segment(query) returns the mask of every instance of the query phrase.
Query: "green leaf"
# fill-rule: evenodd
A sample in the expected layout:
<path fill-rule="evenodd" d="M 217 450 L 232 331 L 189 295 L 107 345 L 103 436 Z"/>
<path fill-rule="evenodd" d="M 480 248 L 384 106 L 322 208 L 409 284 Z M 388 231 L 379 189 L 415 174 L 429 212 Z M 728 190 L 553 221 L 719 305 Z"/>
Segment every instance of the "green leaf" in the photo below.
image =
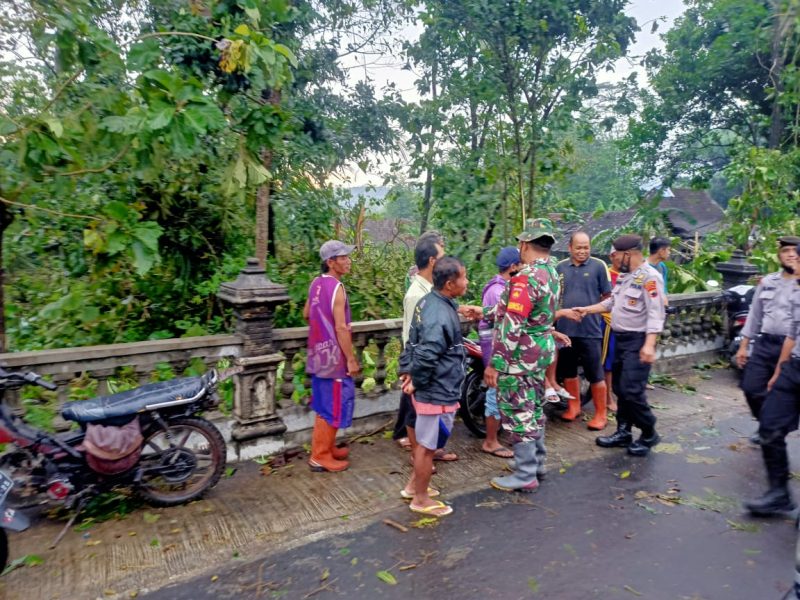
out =
<path fill-rule="evenodd" d="M 83 232 L 83 240 L 84 246 L 96 254 L 104 250 L 105 244 L 103 237 L 96 229 L 85 229 Z"/>
<path fill-rule="evenodd" d="M 246 24 L 240 24 L 239 26 L 235 28 L 234 33 L 235 33 L 241 36 L 246 36 L 250 35 L 251 30 L 250 29 Z"/>
<path fill-rule="evenodd" d="M 0 135 L 9 135 L 13 133 L 17 130 L 17 126 L 9 119 L 1 115 L 0 116 Z"/>
<path fill-rule="evenodd" d="M 152 524 L 156 523 L 162 516 L 159 514 L 151 513 L 146 510 L 143 514 L 143 519 L 145 523 Z"/>
<path fill-rule="evenodd" d="M 249 7 L 244 9 L 246 14 L 250 18 L 254 25 L 258 28 L 261 15 L 259 10 L 255 7 Z"/>
<path fill-rule="evenodd" d="M 115 133 L 119 133 L 128 135 L 133 134 L 138 132 L 142 124 L 142 116 L 129 114 L 124 116 L 109 116 L 102 119 L 99 124 L 101 128 Z"/>
<path fill-rule="evenodd" d="M 534 593 L 538 592 L 539 588 L 539 586 L 538 582 L 534 577 L 533 579 L 532 577 L 528 579 L 528 586 L 530 590 Z"/>
<path fill-rule="evenodd" d="M 132 211 L 125 203 L 118 201 L 110 201 L 103 207 L 102 212 L 106 215 L 120 222 L 127 222 L 135 215 L 135 211 Z"/>
<path fill-rule="evenodd" d="M 158 255 L 138 241 L 134 241 L 131 246 L 131 250 L 133 254 L 133 265 L 138 275 L 145 275 L 153 266 L 157 260 Z"/>
<path fill-rule="evenodd" d="M 129 237 L 120 231 L 113 231 L 108 234 L 105 251 L 108 255 L 113 256 L 121 252 L 126 248 L 129 241 Z"/>
<path fill-rule="evenodd" d="M 158 41 L 154 39 L 148 39 L 134 44 L 130 47 L 127 57 L 127 64 L 129 69 L 133 71 L 141 72 L 156 65 L 161 56 L 161 50 Z"/>
<path fill-rule="evenodd" d="M 259 185 L 270 178 L 271 174 L 265 167 L 259 164 L 254 161 L 248 160 L 246 165 L 247 167 L 247 180 L 250 184 Z"/>
<path fill-rule="evenodd" d="M 153 221 L 145 221 L 136 224 L 132 230 L 132 235 L 144 244 L 146 248 L 156 253 L 158 252 L 158 241 L 163 232 L 162 227 L 157 223 Z"/>
<path fill-rule="evenodd" d="M 395 577 L 388 571 L 382 570 L 377 572 L 376 571 L 376 576 L 382 581 L 390 585 L 396 585 L 397 581 Z"/>
<path fill-rule="evenodd" d="M 6 568 L 3 571 L 1 575 L 5 575 L 18 568 L 23 567 L 37 567 L 45 562 L 41 556 L 33 554 L 29 554 L 16 559 L 10 562 Z"/>
<path fill-rule="evenodd" d="M 45 117 L 43 120 L 48 126 L 51 131 L 56 138 L 61 138 L 63 134 L 63 126 L 60 120 L 52 117 Z"/>
<path fill-rule="evenodd" d="M 233 170 L 232 176 L 235 181 L 239 184 L 239 187 L 245 187 L 247 183 L 247 176 L 245 163 L 243 157 L 240 155 L 237 159 L 234 165 Z"/>
<path fill-rule="evenodd" d="M 165 127 L 172 121 L 172 118 L 175 113 L 175 107 L 168 107 L 156 111 L 151 117 L 148 122 L 148 128 L 153 131 L 156 131 Z"/>
<path fill-rule="evenodd" d="M 282 55 L 288 60 L 292 67 L 297 68 L 298 64 L 298 61 L 295 55 L 289 48 L 282 44 L 275 44 L 274 49 L 277 53 Z"/>

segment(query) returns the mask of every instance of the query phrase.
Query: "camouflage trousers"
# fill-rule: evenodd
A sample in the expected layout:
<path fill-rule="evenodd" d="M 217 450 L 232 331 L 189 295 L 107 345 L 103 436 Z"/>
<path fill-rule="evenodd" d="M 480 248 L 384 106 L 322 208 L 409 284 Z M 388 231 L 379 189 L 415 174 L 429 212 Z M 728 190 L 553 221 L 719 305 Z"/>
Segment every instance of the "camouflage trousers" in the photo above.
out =
<path fill-rule="evenodd" d="M 512 444 L 537 441 L 542 436 L 546 419 L 543 410 L 545 386 L 545 372 L 543 370 L 521 375 L 513 375 L 498 373 L 497 394 L 498 405 L 503 429 L 509 433 L 509 438 Z"/>

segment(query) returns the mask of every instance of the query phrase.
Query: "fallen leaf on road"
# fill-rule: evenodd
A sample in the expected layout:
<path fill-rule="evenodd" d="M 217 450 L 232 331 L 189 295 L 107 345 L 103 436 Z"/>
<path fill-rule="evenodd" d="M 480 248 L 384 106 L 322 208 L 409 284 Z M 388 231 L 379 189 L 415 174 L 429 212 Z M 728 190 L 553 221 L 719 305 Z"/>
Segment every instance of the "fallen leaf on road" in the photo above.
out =
<path fill-rule="evenodd" d="M 760 532 L 761 528 L 760 524 L 754 523 L 743 523 L 730 520 L 726 519 L 726 522 L 732 530 L 737 531 L 742 531 L 752 533 L 756 533 Z"/>
<path fill-rule="evenodd" d="M 696 454 L 690 454 L 686 456 L 686 462 L 694 464 L 706 464 L 710 465 L 719 463 L 719 459 L 717 458 L 708 457 Z"/>
<path fill-rule="evenodd" d="M 423 517 L 413 522 L 412 521 L 411 526 L 417 528 L 425 528 L 436 527 L 439 523 L 439 518 Z"/>
<path fill-rule="evenodd" d="M 212 581 L 210 582 L 216 582 L 219 578 L 219 576 L 215 575 L 213 575 L 210 580 Z"/>
<path fill-rule="evenodd" d="M 351 559 L 351 566 L 356 566 L 358 563 L 359 559 L 357 557 L 353 557 L 355 558 Z"/>
<path fill-rule="evenodd" d="M 631 476 L 631 472 L 627 470 L 620 473 L 619 478 L 621 479 L 625 479 Z"/>
<path fill-rule="evenodd" d="M 183 530 L 180 528 L 174 528 L 170 530 L 171 535 L 172 534 L 177 534 L 181 532 Z"/>
<path fill-rule="evenodd" d="M 327 568 L 325 568 L 320 576 L 320 581 L 324 581 L 328 579 L 330 575 L 330 570 Z"/>
<path fill-rule="evenodd" d="M 537 580 L 534 578 L 529 578 L 528 581 L 528 586 L 530 590 L 534 593 L 538 592 L 539 586 Z"/>
<path fill-rule="evenodd" d="M 390 585 L 396 585 L 397 581 L 395 577 L 388 571 L 383 570 L 376 572 L 376 576 L 382 581 Z"/>
<path fill-rule="evenodd" d="M 101 542 L 101 540 L 91 540 L 86 543 L 86 546 L 96 546 L 100 544 Z"/>
<path fill-rule="evenodd" d="M 643 594 L 639 592 L 630 586 L 629 585 L 625 585 L 623 589 L 637 596 L 643 596 Z"/>
<path fill-rule="evenodd" d="M 148 512 L 144 512 L 143 515 L 143 519 L 145 523 L 151 524 L 155 523 L 161 518 L 161 514 L 155 514 Z"/>
<path fill-rule="evenodd" d="M 677 454 L 683 451 L 683 449 L 681 445 L 677 443 L 661 443 L 652 449 L 653 452 L 669 454 Z"/>

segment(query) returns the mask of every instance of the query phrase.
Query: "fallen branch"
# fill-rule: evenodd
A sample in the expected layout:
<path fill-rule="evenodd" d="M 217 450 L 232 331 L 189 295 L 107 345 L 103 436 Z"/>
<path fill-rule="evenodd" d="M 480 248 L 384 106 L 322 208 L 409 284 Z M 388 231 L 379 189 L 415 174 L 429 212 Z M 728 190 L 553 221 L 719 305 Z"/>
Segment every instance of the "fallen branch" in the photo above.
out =
<path fill-rule="evenodd" d="M 339 578 L 336 578 L 327 582 L 321 586 L 313 590 L 304 596 L 304 600 L 305 600 L 327 589 L 336 582 Z"/>
<path fill-rule="evenodd" d="M 360 439 L 366 438 L 377 434 L 389 427 L 394 423 L 394 417 L 388 421 L 375 430 L 370 432 L 358 435 L 349 439 L 347 443 L 353 443 Z"/>
<path fill-rule="evenodd" d="M 383 523 L 400 531 L 403 533 L 408 533 L 409 529 L 397 522 L 387 518 L 383 520 Z"/>

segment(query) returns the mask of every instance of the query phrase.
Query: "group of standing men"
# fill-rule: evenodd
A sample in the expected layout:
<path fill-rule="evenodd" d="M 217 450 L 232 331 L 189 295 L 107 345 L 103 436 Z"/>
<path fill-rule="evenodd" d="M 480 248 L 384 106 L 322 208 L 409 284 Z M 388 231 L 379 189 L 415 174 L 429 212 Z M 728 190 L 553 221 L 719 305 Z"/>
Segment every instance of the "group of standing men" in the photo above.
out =
<path fill-rule="evenodd" d="M 491 485 L 505 491 L 533 491 L 545 473 L 545 403 L 569 399 L 563 418 L 573 421 L 580 413 L 580 388 L 576 385 L 578 363 L 590 383 L 596 412 L 588 427 L 598 430 L 605 428 L 608 393 L 602 354 L 610 342 L 600 314 L 605 312 L 616 341 L 609 367 L 611 385 L 617 397 L 617 432 L 597 439 L 602 447 L 626 447 L 632 455 L 643 456 L 660 440 L 645 393 L 647 377 L 655 356 L 656 337 L 663 327 L 665 300 L 663 276 L 642 255 L 642 237 L 627 234 L 614 240 L 611 258 L 618 280 L 612 289 L 605 264 L 590 255 L 590 240 L 584 232 L 575 233 L 569 242 L 571 258 L 557 265 L 550 252 L 557 236 L 549 219 L 533 219 L 517 237 L 519 247 L 503 249 L 498 257 L 501 279 L 493 282 L 498 293 L 487 306 L 459 306 L 455 301 L 467 291 L 468 279 L 463 263 L 444 254 L 444 241 L 435 231 L 421 236 L 415 249 L 416 268 L 404 300 L 403 349 L 399 363 L 402 397 L 397 430 L 405 432 L 412 448 L 413 474 L 399 495 L 411 501 L 410 510 L 432 516 L 451 514 L 452 507 L 438 500 L 439 491 L 429 486 L 435 459 L 453 460 L 458 457 L 445 451 L 465 374 L 465 356 L 459 316 L 482 321 L 487 357 L 485 382 L 489 389 L 486 452 L 510 459 L 511 474 L 492 478 Z M 340 279 L 349 270 L 351 246 L 331 240 L 320 249 L 324 272 L 312 283 L 305 312 L 310 324 L 308 372 L 312 375 L 312 408 L 317 412 L 309 464 L 316 470 L 339 471 L 347 467 L 346 449 L 335 446 L 336 429 L 351 424 L 353 397 L 352 377 L 359 369 L 349 337 L 349 307 Z M 499 421 L 513 446 L 511 453 L 496 441 Z M 558 372 L 554 372 L 557 345 L 563 349 Z M 641 429 L 641 436 L 634 442 L 632 427 Z"/>

